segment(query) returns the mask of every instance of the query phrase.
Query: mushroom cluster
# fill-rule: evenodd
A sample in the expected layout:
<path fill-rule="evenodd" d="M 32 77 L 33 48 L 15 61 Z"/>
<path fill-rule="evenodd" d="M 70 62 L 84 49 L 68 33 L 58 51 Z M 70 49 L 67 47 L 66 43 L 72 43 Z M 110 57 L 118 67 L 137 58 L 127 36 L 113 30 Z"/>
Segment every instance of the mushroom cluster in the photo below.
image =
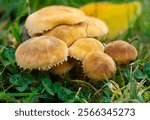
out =
<path fill-rule="evenodd" d="M 55 74 L 63 74 L 67 72 L 73 68 L 78 62 L 82 62 L 83 71 L 85 75 L 95 81 L 102 80 L 107 78 L 111 78 L 116 71 L 116 65 L 115 61 L 120 64 L 132 61 L 137 58 L 137 52 L 135 48 L 130 44 L 126 42 L 118 40 L 110 43 L 105 46 L 103 45 L 102 40 L 105 39 L 109 31 L 107 25 L 102 21 L 96 18 L 87 16 L 81 11 L 75 8 L 64 6 L 58 6 L 49 6 L 41 9 L 35 12 L 28 16 L 25 23 L 25 27 L 27 30 L 28 34 L 31 38 L 19 45 L 17 49 L 15 54 L 16 60 L 17 65 L 24 69 L 28 69 L 49 70 Z"/>

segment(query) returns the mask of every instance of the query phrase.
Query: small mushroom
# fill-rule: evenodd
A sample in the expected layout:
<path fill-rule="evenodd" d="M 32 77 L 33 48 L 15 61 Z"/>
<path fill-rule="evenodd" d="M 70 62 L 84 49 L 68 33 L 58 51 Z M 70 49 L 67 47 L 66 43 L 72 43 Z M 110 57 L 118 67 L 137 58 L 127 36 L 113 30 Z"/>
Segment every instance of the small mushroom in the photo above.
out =
<path fill-rule="evenodd" d="M 83 22 L 86 20 L 85 14 L 81 11 L 78 9 L 70 7 L 64 6 L 58 6 L 54 5 L 56 6 L 51 6 L 45 7 L 33 13 L 27 17 L 25 24 L 26 29 L 28 30 L 28 34 L 31 36 L 36 36 L 36 35 L 44 33 L 46 31 L 50 30 L 59 25 L 63 25 L 64 24 L 69 25 L 73 25 L 78 23 Z"/>
<path fill-rule="evenodd" d="M 63 63 L 53 67 L 50 71 L 55 74 L 62 74 L 66 73 L 72 69 L 77 63 L 77 60 L 76 60 L 72 58 L 68 58 L 68 60 L 64 62 Z"/>
<path fill-rule="evenodd" d="M 87 37 L 95 37 L 99 39 L 100 40 L 108 34 L 109 30 L 106 24 L 106 23 L 101 20 L 94 17 L 87 16 L 86 23 L 87 21 L 87 32 L 86 30 L 87 34 Z"/>
<path fill-rule="evenodd" d="M 83 69 L 86 75 L 87 76 L 93 80 L 96 80 L 94 81 L 92 82 L 97 82 L 97 81 L 106 79 L 107 78 L 111 78 L 116 71 L 116 65 L 112 58 L 106 54 L 98 51 L 93 51 L 95 52 L 90 52 L 84 59 L 82 63 L 83 63 Z"/>
<path fill-rule="evenodd" d="M 103 44 L 99 41 L 93 38 L 82 38 L 80 39 L 79 39 L 75 42 L 69 47 L 69 56 L 81 61 L 84 59 L 84 58 L 89 52 L 96 51 L 104 52 L 104 48 Z"/>
<path fill-rule="evenodd" d="M 74 42 L 77 40 L 77 39 L 86 37 L 86 28 L 87 24 L 82 22 L 83 23 L 76 24 L 71 26 L 69 25 L 64 25 L 58 26 L 51 30 L 44 33 L 44 35 L 57 37 L 58 38 L 62 40 L 66 43 L 68 47 Z"/>
<path fill-rule="evenodd" d="M 138 54 L 136 48 L 132 45 L 124 41 L 118 40 L 119 41 L 115 41 L 107 44 L 105 48 L 105 51 L 104 52 L 110 56 L 116 61 L 120 64 L 121 64 L 125 63 L 130 62 L 136 59 Z"/>
<path fill-rule="evenodd" d="M 61 40 L 54 37 L 42 36 L 38 37 L 34 37 L 26 41 L 19 45 L 19 46 L 17 49 L 15 54 L 17 65 L 25 69 L 38 69 L 47 70 L 56 65 L 62 63 L 62 62 L 67 60 L 68 52 L 68 48 L 66 44 Z"/>

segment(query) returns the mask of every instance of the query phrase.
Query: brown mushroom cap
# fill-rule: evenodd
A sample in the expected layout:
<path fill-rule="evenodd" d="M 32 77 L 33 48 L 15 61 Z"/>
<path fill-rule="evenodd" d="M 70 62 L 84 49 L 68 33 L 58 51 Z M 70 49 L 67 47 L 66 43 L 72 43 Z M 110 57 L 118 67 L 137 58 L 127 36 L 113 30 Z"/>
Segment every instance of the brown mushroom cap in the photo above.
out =
<path fill-rule="evenodd" d="M 75 41 L 80 38 L 82 38 L 86 37 L 86 30 L 87 24 L 85 23 L 78 23 L 80 24 L 71 25 L 73 26 L 68 25 L 64 25 L 58 26 L 53 29 L 50 31 L 45 32 L 44 35 L 57 37 L 58 38 L 62 40 L 66 43 L 68 47 Z"/>
<path fill-rule="evenodd" d="M 119 63 L 122 64 L 122 63 L 126 63 L 132 61 L 136 59 L 138 54 L 136 48 L 132 45 L 124 41 L 118 40 L 119 41 L 115 41 L 107 44 L 105 48 L 105 53 L 109 55 L 110 56 Z"/>
<path fill-rule="evenodd" d="M 87 21 L 86 19 L 87 25 L 87 37 L 96 37 L 100 39 L 108 34 L 109 30 L 106 24 L 104 24 L 106 23 L 101 20 L 94 17 L 87 16 Z"/>
<path fill-rule="evenodd" d="M 64 62 L 63 63 L 53 67 L 51 70 L 52 73 L 57 74 L 63 74 L 68 72 L 69 71 L 76 65 L 77 62 L 78 61 L 72 58 L 68 58 L 68 60 Z"/>
<path fill-rule="evenodd" d="M 17 65 L 25 69 L 27 68 L 30 69 L 38 69 L 47 70 L 56 65 L 61 63 L 66 60 L 67 60 L 68 53 L 68 49 L 67 45 L 63 41 L 58 39 L 54 37 L 42 36 L 38 37 L 34 37 L 26 41 L 19 45 L 19 46 L 17 49 L 15 54 Z"/>
<path fill-rule="evenodd" d="M 90 53 L 84 58 L 84 59 L 82 63 L 83 63 L 83 69 L 86 75 L 90 78 L 97 81 L 94 82 L 97 82 L 99 80 L 103 80 L 107 78 L 111 78 L 115 72 L 116 70 L 116 65 L 112 58 L 106 54 L 101 52 L 95 51 Z"/>
<path fill-rule="evenodd" d="M 103 44 L 99 41 L 93 38 L 82 38 L 80 39 L 79 39 L 75 42 L 69 47 L 69 56 L 74 58 L 78 60 L 83 60 L 84 58 L 89 52 L 94 51 L 99 51 L 104 52 L 104 48 Z"/>
<path fill-rule="evenodd" d="M 43 8 L 35 12 L 28 16 L 27 21 L 26 19 L 25 25 L 26 29 L 27 29 L 30 36 L 34 36 L 38 34 L 42 34 L 45 30 L 46 31 L 50 30 L 56 26 L 64 24 L 71 25 L 76 24 L 80 22 L 84 22 L 86 18 L 84 13 L 78 9 L 70 7 L 64 6 L 49 6 L 44 8 Z"/>

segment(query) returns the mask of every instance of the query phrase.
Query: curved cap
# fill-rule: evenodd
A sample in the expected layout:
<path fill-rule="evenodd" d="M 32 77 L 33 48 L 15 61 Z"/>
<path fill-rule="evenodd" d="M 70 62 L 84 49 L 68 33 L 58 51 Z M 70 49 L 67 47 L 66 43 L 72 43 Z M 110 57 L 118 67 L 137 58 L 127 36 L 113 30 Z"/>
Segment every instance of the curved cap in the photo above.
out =
<path fill-rule="evenodd" d="M 85 21 L 86 18 L 84 13 L 78 9 L 70 7 L 64 6 L 47 6 L 49 7 L 45 7 L 33 13 L 27 17 L 25 24 L 26 29 L 27 29 L 30 36 L 35 36 L 35 35 L 44 33 L 44 31 L 46 31 L 50 30 L 56 26 L 64 24 L 70 25 L 77 24 L 77 23 Z"/>
<path fill-rule="evenodd" d="M 79 39 L 75 42 L 69 47 L 69 56 L 74 58 L 78 60 L 83 60 L 84 58 L 89 52 L 96 51 L 104 52 L 104 48 L 103 44 L 99 41 L 93 38 L 83 38 Z"/>
<path fill-rule="evenodd" d="M 107 44 L 105 48 L 105 53 L 112 57 L 113 59 L 119 63 L 126 63 L 132 61 L 136 59 L 138 54 L 136 48 L 132 45 L 124 41 L 118 40 L 119 41 L 115 41 Z"/>
<path fill-rule="evenodd" d="M 24 69 L 28 68 L 29 69 L 38 69 L 47 70 L 56 65 L 61 63 L 66 60 L 67 60 L 68 53 L 68 49 L 66 44 L 62 41 L 54 37 L 42 36 L 38 37 L 34 37 L 26 41 L 19 45 L 19 46 L 17 49 L 15 54 L 17 65 L 24 68 Z"/>
<path fill-rule="evenodd" d="M 96 37 L 100 39 L 104 37 L 108 34 L 109 30 L 107 26 L 104 21 L 101 20 L 94 17 L 87 16 L 87 21 L 86 19 L 87 25 L 87 37 Z"/>
<path fill-rule="evenodd" d="M 69 25 L 64 25 L 58 26 L 51 30 L 44 33 L 44 35 L 57 37 L 58 38 L 62 40 L 66 43 L 68 47 L 74 42 L 77 40 L 77 39 L 86 37 L 86 30 L 87 24 L 83 22 L 83 23 L 76 24 L 71 26 Z"/>
<path fill-rule="evenodd" d="M 97 82 L 99 80 L 105 80 L 107 78 L 111 78 L 115 72 L 116 70 L 116 65 L 112 58 L 106 54 L 101 52 L 95 51 L 90 53 L 85 57 L 85 58 L 82 63 L 83 63 L 83 69 L 86 75 L 90 78 L 96 80 L 95 82 Z"/>

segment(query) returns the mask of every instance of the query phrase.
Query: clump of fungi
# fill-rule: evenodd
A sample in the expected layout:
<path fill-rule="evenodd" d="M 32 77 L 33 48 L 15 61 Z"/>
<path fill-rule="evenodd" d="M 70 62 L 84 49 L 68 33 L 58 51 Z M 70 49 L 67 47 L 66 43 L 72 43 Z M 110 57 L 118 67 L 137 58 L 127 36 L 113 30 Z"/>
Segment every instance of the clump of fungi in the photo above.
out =
<path fill-rule="evenodd" d="M 102 42 L 106 38 L 109 31 L 107 25 L 102 21 L 96 18 L 87 16 L 81 11 L 75 8 L 64 6 L 48 6 L 37 11 L 28 16 L 25 23 L 25 27 L 28 34 L 31 38 L 19 45 L 17 49 L 15 54 L 17 65 L 24 69 L 36 69 L 45 71 L 48 70 L 52 73 L 57 74 L 63 74 L 67 72 L 78 65 L 76 65 L 79 61 L 83 71 L 83 73 L 95 83 L 100 80 L 104 80 L 111 77 L 115 74 L 116 70 L 116 63 L 123 64 L 131 61 L 136 59 L 137 55 L 137 51 L 134 46 L 126 42 L 118 40 L 108 43 L 105 47 Z"/>

